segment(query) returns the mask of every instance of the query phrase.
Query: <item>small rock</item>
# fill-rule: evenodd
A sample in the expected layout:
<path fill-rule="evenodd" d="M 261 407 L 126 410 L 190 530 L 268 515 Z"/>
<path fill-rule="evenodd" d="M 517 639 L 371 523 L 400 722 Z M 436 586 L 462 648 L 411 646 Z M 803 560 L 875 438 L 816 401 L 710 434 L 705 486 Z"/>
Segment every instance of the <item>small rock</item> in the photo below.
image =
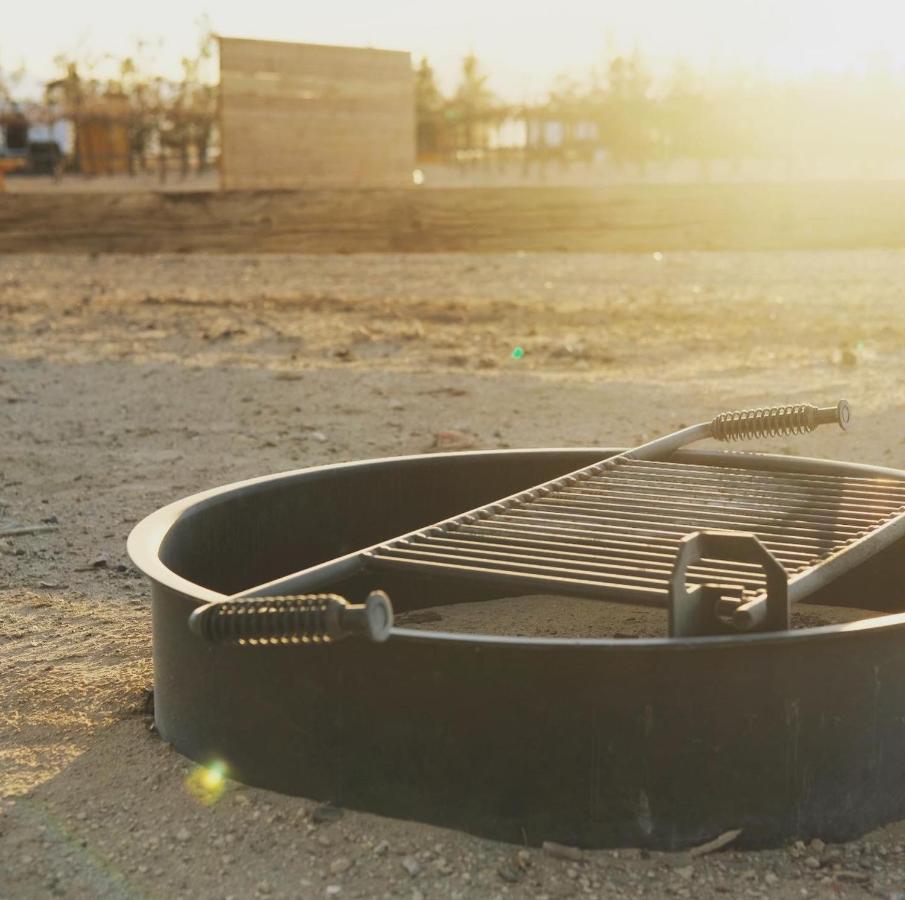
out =
<path fill-rule="evenodd" d="M 584 860 L 584 855 L 580 849 L 563 845 L 554 842 L 546 841 L 542 844 L 543 853 L 554 858 L 578 862 Z"/>
<path fill-rule="evenodd" d="M 804 859 L 804 865 L 811 869 L 815 869 L 820 868 L 820 863 L 817 857 L 809 856 Z"/>
<path fill-rule="evenodd" d="M 177 831 L 175 836 L 177 840 L 181 842 L 185 842 L 189 841 L 191 836 L 189 832 L 184 826 Z"/>
<path fill-rule="evenodd" d="M 389 849 L 389 844 L 387 840 L 382 840 L 375 846 L 374 850 L 375 854 L 379 856 L 385 856 Z"/>
<path fill-rule="evenodd" d="M 675 870 L 677 875 L 686 880 L 691 879 L 694 873 L 694 867 L 691 865 L 685 865 L 687 866 L 680 867 Z"/>
<path fill-rule="evenodd" d="M 764 878 L 765 883 L 769 885 L 775 885 L 779 881 L 779 877 L 773 872 L 767 872 Z"/>
<path fill-rule="evenodd" d="M 841 870 L 835 874 L 836 880 L 844 882 L 855 883 L 864 883 L 869 881 L 871 877 L 869 873 L 865 872 L 860 872 L 848 870 Z"/>
<path fill-rule="evenodd" d="M 734 829 L 723 833 L 712 840 L 695 847 L 690 850 L 690 856 L 695 857 L 710 854 L 727 846 L 737 839 L 741 833 L 741 829 Z"/>
<path fill-rule="evenodd" d="M 497 868 L 497 873 L 502 880 L 511 883 L 515 883 L 519 881 L 522 876 L 522 872 L 514 867 L 509 862 L 504 862 Z"/>
<path fill-rule="evenodd" d="M 332 875 L 341 874 L 349 870 L 352 865 L 352 861 L 346 857 L 337 857 L 330 865 L 330 871 Z"/>
<path fill-rule="evenodd" d="M 825 842 L 819 838 L 815 838 L 811 840 L 808 846 L 810 850 L 814 851 L 815 853 L 820 854 L 825 850 L 826 846 Z"/>
<path fill-rule="evenodd" d="M 414 878 L 421 872 L 421 864 L 412 856 L 406 856 L 401 861 L 402 866 L 410 877 Z"/>
<path fill-rule="evenodd" d="M 841 349 L 839 356 L 839 363 L 845 367 L 851 367 L 857 365 L 858 359 L 856 352 L 849 348 L 846 347 Z"/>
<path fill-rule="evenodd" d="M 325 895 L 328 897 L 334 897 L 340 895 L 342 888 L 338 885 L 328 885 L 325 890 Z"/>
<path fill-rule="evenodd" d="M 527 850 L 521 848 L 518 852 L 516 857 L 519 867 L 526 871 L 532 864 L 531 855 Z"/>
<path fill-rule="evenodd" d="M 335 806 L 331 803 L 327 803 L 319 806 L 314 809 L 311 815 L 312 821 L 317 824 L 323 824 L 333 822 L 337 820 L 342 816 L 343 812 L 341 808 Z"/>
<path fill-rule="evenodd" d="M 437 451 L 451 451 L 473 448 L 477 442 L 475 436 L 460 430 L 451 429 L 439 431 L 434 434 L 433 443 L 426 449 Z"/>
<path fill-rule="evenodd" d="M 392 400 L 389 404 L 389 409 L 396 411 L 400 411 L 405 409 L 404 403 L 399 400 Z"/>
<path fill-rule="evenodd" d="M 320 442 L 326 442 L 328 439 L 325 433 L 321 431 L 310 431 L 310 437 L 314 440 Z"/>

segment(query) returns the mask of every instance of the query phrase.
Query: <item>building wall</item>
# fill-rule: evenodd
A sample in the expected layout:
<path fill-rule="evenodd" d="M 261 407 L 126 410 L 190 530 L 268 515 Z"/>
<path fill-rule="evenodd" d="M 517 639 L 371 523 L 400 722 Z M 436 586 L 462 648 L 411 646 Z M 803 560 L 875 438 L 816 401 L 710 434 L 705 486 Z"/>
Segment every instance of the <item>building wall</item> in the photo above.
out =
<path fill-rule="evenodd" d="M 415 155 L 415 132 L 413 78 L 409 53 L 402 52 L 226 38 L 220 38 L 221 185 L 226 189 L 330 187 L 396 187 L 411 184 Z"/>

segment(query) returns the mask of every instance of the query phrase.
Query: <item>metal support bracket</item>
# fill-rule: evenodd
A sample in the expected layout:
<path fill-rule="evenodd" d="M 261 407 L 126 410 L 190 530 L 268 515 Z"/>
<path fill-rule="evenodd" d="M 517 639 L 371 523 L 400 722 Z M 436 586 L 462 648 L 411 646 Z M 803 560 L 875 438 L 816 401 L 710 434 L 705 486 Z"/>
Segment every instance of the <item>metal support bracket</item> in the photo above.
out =
<path fill-rule="evenodd" d="M 688 535 L 681 540 L 670 582 L 669 611 L 669 637 L 701 636 L 725 633 L 727 629 L 718 613 L 718 605 L 727 598 L 741 599 L 737 586 L 714 583 L 688 588 L 686 582 L 687 569 L 705 559 L 714 559 L 757 564 L 762 567 L 766 580 L 766 613 L 761 630 L 768 631 L 788 630 L 790 623 L 790 610 L 787 572 L 782 565 L 758 539 L 755 535 L 748 532 L 721 530 L 703 530 Z M 744 624 L 733 621 L 736 626 Z"/>

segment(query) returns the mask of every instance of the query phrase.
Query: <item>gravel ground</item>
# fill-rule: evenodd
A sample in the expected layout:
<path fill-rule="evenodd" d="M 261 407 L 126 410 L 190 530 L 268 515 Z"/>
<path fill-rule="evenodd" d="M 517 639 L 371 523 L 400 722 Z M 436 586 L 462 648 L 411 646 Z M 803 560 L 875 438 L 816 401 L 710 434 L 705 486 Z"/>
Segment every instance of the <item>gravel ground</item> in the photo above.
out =
<path fill-rule="evenodd" d="M 307 801 L 227 784 L 218 798 L 203 789 L 193 768 L 151 731 L 147 700 L 151 681 L 147 587 L 125 557 L 125 537 L 137 519 L 178 496 L 244 477 L 317 463 L 421 451 L 436 446 L 627 445 L 735 406 L 802 398 L 823 403 L 847 396 L 857 413 L 853 431 L 796 438 L 769 449 L 905 467 L 903 356 L 905 252 L 791 254 L 559 255 L 69 257 L 0 255 L 0 527 L 43 524 L 53 529 L 0 542 L 0 897 L 463 897 L 891 897 L 905 890 L 905 828 L 897 824 L 846 846 L 823 846 L 817 834 L 775 851 L 653 855 L 630 849 L 583 853 L 573 860 L 429 827 L 346 811 L 337 814 Z"/>

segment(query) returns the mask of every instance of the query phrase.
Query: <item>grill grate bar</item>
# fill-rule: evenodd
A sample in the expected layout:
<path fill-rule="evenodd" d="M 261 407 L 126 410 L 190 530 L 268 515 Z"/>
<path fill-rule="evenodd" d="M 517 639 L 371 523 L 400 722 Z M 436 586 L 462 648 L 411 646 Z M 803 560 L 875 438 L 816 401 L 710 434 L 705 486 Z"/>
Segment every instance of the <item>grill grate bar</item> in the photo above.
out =
<path fill-rule="evenodd" d="M 858 536 L 859 530 L 841 531 L 797 526 L 791 523 L 785 525 L 759 522 L 754 517 L 722 516 L 717 512 L 698 511 L 692 515 L 676 513 L 671 516 L 668 512 L 658 513 L 644 512 L 634 516 L 629 509 L 609 510 L 605 514 L 595 515 L 586 510 L 561 509 L 546 503 L 537 503 L 511 510 L 512 515 L 520 517 L 538 517 L 581 524 L 620 522 L 645 522 L 654 525 L 671 523 L 684 528 L 686 533 L 703 527 L 742 530 L 755 530 L 760 534 L 780 535 L 787 539 L 793 539 L 799 536 L 814 543 L 818 547 L 825 549 Z"/>
<path fill-rule="evenodd" d="M 433 551 L 394 546 L 379 558 L 385 561 L 403 562 L 425 566 L 441 566 L 462 571 L 482 570 L 507 575 L 529 575 L 553 588 L 562 582 L 574 580 L 598 587 L 598 595 L 604 590 L 642 589 L 652 602 L 665 600 L 668 592 L 668 577 L 656 577 L 656 573 L 644 574 L 626 574 L 608 569 L 600 571 L 539 563 L 510 558 L 498 560 L 467 554 L 449 554 Z M 726 594 L 742 600 L 754 599 L 762 592 L 759 584 L 749 584 L 721 574 L 719 578 L 695 576 L 689 571 L 688 580 L 692 583 L 719 583 L 726 586 Z"/>
<path fill-rule="evenodd" d="M 905 503 L 905 483 L 891 479 L 867 478 L 770 470 L 759 470 L 642 460 L 621 457 L 617 466 L 607 472 L 606 477 L 623 472 L 633 471 L 649 473 L 656 478 L 668 477 L 672 479 L 691 478 L 695 480 L 712 480 L 730 488 L 734 484 L 768 484 L 781 489 L 786 484 L 793 490 L 796 486 L 804 487 L 808 492 L 827 492 L 837 495 L 842 494 L 849 497 L 861 497 L 867 499 L 893 500 L 897 503 Z"/>
<path fill-rule="evenodd" d="M 656 537 L 671 536 L 677 541 L 697 529 L 686 526 L 658 523 L 654 526 L 642 527 L 637 524 L 629 525 L 620 522 L 607 525 L 595 523 L 582 524 L 579 528 L 578 524 L 546 519 L 518 517 L 505 514 L 501 514 L 488 521 L 503 521 L 518 528 L 534 525 L 545 531 L 555 531 L 559 530 L 581 536 L 591 534 L 619 536 L 625 534 Z M 762 542 L 771 550 L 784 548 L 813 556 L 825 556 L 825 548 L 813 543 L 788 537 L 784 540 L 775 540 L 762 537 Z"/>
<path fill-rule="evenodd" d="M 559 551 L 540 555 L 529 548 L 503 544 L 494 544 L 450 538 L 432 538 L 428 541 L 420 535 L 391 546 L 393 551 L 410 549 L 433 548 L 442 553 L 475 555 L 481 557 L 548 561 L 552 564 L 570 567 L 619 571 L 624 570 L 657 573 L 671 573 L 675 557 L 664 554 L 657 558 L 640 561 L 636 558 L 612 554 L 594 554 Z M 763 584 L 766 580 L 758 566 L 745 566 L 712 559 L 706 564 L 693 567 L 689 571 L 698 572 L 712 579 L 719 576 L 734 582 L 749 584 Z"/>
<path fill-rule="evenodd" d="M 569 496 L 553 496 L 525 505 L 525 509 L 555 509 L 589 516 L 596 512 L 617 515 L 621 513 L 635 513 L 639 517 L 648 518 L 647 510 L 657 510 L 649 514 L 651 518 L 666 515 L 673 520 L 678 516 L 727 515 L 740 522 L 776 523 L 784 529 L 793 528 L 819 534 L 838 534 L 842 536 L 857 536 L 867 529 L 863 522 L 854 524 L 841 521 L 836 517 L 812 514 L 799 508 L 791 508 L 785 512 L 766 505 L 760 506 L 742 505 L 728 502 L 718 505 L 702 505 L 689 501 L 663 500 L 657 502 L 648 497 L 629 494 L 612 498 L 606 495 L 595 498 Z"/>
<path fill-rule="evenodd" d="M 658 485 L 649 479 L 640 480 L 617 475 L 610 484 L 600 484 L 590 481 L 563 488 L 560 493 L 566 496 L 593 499 L 603 497 L 640 497 L 692 502 L 695 498 L 700 498 L 696 508 L 716 502 L 742 504 L 748 506 L 767 506 L 772 509 L 813 510 L 816 514 L 831 513 L 840 521 L 875 523 L 878 514 L 891 514 L 905 507 L 905 503 L 866 504 L 843 499 L 823 499 L 803 493 L 738 488 L 730 490 L 728 485 L 722 484 L 711 487 L 703 483 L 678 486 L 671 485 Z"/>
<path fill-rule="evenodd" d="M 665 594 L 661 587 L 623 584 L 602 582 L 594 579 L 567 576 L 558 577 L 513 569 L 504 570 L 474 565 L 464 566 L 452 563 L 428 561 L 378 555 L 373 551 L 368 551 L 364 554 L 373 568 L 394 570 L 401 567 L 429 574 L 444 576 L 452 575 L 466 579 L 497 580 L 503 577 L 508 581 L 512 581 L 517 588 L 546 591 L 553 589 L 565 590 L 569 594 L 599 598 L 605 596 L 649 606 L 664 606 Z"/>
<path fill-rule="evenodd" d="M 641 554 L 661 550 L 674 559 L 681 537 L 670 537 L 651 539 L 627 534 L 601 537 L 583 533 L 573 536 L 560 530 L 549 532 L 540 527 L 520 526 L 515 529 L 495 520 L 492 524 L 478 523 L 462 526 L 453 533 L 458 535 L 462 534 L 524 542 L 534 545 L 573 546 L 587 547 L 593 550 L 616 548 L 629 552 Z M 773 552 L 788 569 L 805 567 L 819 558 L 816 554 L 796 552 L 777 548 L 774 544 Z"/>

